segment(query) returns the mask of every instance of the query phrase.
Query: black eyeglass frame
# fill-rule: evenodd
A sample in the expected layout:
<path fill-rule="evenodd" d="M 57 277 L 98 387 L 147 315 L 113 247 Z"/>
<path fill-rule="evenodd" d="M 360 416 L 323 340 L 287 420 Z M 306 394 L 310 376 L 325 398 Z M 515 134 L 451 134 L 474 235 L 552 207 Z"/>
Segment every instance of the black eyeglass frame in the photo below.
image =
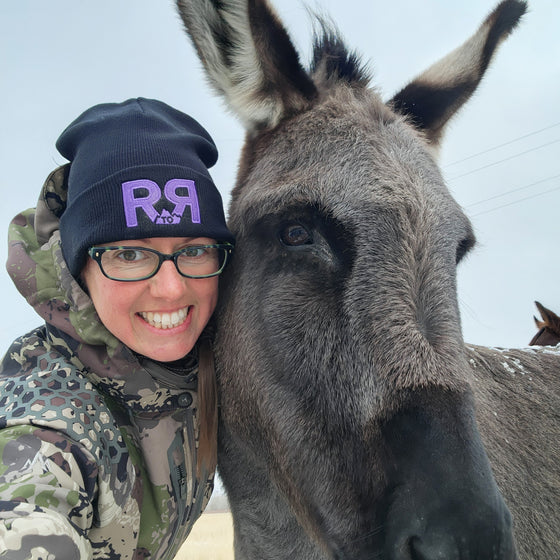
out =
<path fill-rule="evenodd" d="M 174 262 L 177 272 L 184 277 L 194 279 L 200 279 L 213 277 L 222 273 L 228 261 L 228 256 L 232 254 L 235 245 L 229 243 L 218 243 L 220 244 L 191 245 L 184 248 L 171 254 L 166 254 L 150 248 L 137 246 L 93 246 L 88 249 L 88 254 L 98 265 L 103 275 L 109 279 L 120 282 L 132 282 L 146 280 L 156 275 L 159 271 L 163 262 L 170 260 Z M 106 273 L 101 263 L 103 253 L 109 250 L 128 250 L 126 249 L 146 251 L 154 254 L 158 257 L 159 261 L 157 266 L 151 274 L 138 278 L 124 279 L 112 277 Z M 185 274 L 179 269 L 177 260 L 181 254 L 194 248 L 201 249 L 214 248 L 224 250 L 224 258 L 218 271 L 207 275 L 196 276 Z"/>

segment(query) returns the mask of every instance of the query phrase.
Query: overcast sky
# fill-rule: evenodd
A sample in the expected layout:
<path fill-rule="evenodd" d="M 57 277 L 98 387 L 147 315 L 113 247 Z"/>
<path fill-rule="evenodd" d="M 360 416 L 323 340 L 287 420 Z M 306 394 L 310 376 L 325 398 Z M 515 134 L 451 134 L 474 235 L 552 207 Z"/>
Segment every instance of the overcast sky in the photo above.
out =
<path fill-rule="evenodd" d="M 480 245 L 459 269 L 459 293 L 464 335 L 467 342 L 498 346 L 526 346 L 533 334 L 534 299 L 560 313 L 558 234 L 560 203 L 560 4 L 557 0 L 530 0 L 530 12 L 514 35 L 503 45 L 476 96 L 452 123 L 441 152 L 441 163 L 451 191 L 473 221 Z M 19 0 L 0 3 L 0 162 L 3 199 L 0 207 L 1 233 L 5 240 L 8 221 L 18 212 L 34 205 L 46 175 L 64 161 L 53 146 L 60 132 L 85 109 L 97 103 L 117 101 L 140 96 L 158 98 L 194 116 L 210 131 L 220 149 L 220 160 L 212 174 L 227 203 L 244 131 L 210 91 L 170 0 L 134 0 Z M 350 45 L 371 61 L 376 85 L 387 99 L 427 66 L 466 40 L 495 4 L 490 0 L 393 0 L 389 2 L 370 0 L 326 0 L 313 3 L 332 15 Z M 4 270 L 0 270 L 0 288 L 4 297 L 4 318 L 0 327 L 0 345 L 5 349 L 14 338 L 39 324 L 38 318 L 15 289 Z M 305 61 L 310 53 L 310 23 L 300 0 L 278 0 L 274 2 Z M 0 261 L 6 261 L 6 242 L 0 244 Z"/>

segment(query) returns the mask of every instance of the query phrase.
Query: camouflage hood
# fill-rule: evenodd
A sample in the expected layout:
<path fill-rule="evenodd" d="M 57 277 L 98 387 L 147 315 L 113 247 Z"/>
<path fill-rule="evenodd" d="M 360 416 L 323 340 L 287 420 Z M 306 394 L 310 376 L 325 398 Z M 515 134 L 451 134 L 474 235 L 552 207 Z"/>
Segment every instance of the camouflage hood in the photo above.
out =
<path fill-rule="evenodd" d="M 63 258 L 59 230 L 59 219 L 65 209 L 67 189 L 66 179 L 69 165 L 60 167 L 50 174 L 40 194 L 36 209 L 27 210 L 17 215 L 9 225 L 9 247 L 7 270 L 17 288 L 35 310 L 47 323 L 56 327 L 77 341 L 95 346 L 102 345 L 107 347 L 109 354 L 114 354 L 120 344 L 118 340 L 101 324 L 91 300 L 70 273 Z"/>
<path fill-rule="evenodd" d="M 39 315 L 45 320 L 51 343 L 77 366 L 84 371 L 102 391 L 134 408 L 135 400 L 145 413 L 147 408 L 154 412 L 172 408 L 174 398 L 185 389 L 192 389 L 193 379 L 191 375 L 178 374 L 136 355 L 108 331 L 100 320 L 90 297 L 71 274 L 63 257 L 59 229 L 59 220 L 66 207 L 68 164 L 58 168 L 49 175 L 42 190 L 36 208 L 19 213 L 12 221 L 9 228 L 9 246 L 7 270 L 17 288 Z M 194 356 L 190 366 L 196 368 L 196 360 Z"/>

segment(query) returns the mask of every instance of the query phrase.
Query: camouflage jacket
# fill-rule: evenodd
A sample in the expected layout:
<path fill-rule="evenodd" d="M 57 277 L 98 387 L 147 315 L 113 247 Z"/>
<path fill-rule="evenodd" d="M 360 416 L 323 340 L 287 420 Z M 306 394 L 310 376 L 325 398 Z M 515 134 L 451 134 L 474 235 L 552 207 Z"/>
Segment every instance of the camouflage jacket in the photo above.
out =
<path fill-rule="evenodd" d="M 197 419 L 197 363 L 195 347 L 185 368 L 178 372 L 136 355 L 120 342 L 100 322 L 90 299 L 68 271 L 61 253 L 58 220 L 65 203 L 67 165 L 50 174 L 36 208 L 19 214 L 10 224 L 8 270 L 20 292 L 45 320 L 45 325 L 15 340 L 0 365 L 0 559 L 25 560 L 33 558 L 80 559 L 172 559 L 206 504 L 212 491 L 213 472 L 196 477 Z"/>

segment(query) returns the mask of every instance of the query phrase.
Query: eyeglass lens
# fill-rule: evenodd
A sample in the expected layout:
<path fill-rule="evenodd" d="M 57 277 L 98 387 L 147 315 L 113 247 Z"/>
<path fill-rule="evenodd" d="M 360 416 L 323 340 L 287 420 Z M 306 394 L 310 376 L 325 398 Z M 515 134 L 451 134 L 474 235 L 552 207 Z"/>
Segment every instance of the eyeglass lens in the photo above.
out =
<path fill-rule="evenodd" d="M 101 256 L 101 266 L 106 275 L 112 278 L 125 280 L 138 279 L 151 276 L 158 269 L 160 260 L 159 253 L 147 249 L 127 247 L 104 250 Z M 223 266 L 226 255 L 226 250 L 222 248 L 198 246 L 192 246 L 184 249 L 176 255 L 175 261 L 179 272 L 187 276 L 198 277 L 204 277 L 218 273 Z"/>

